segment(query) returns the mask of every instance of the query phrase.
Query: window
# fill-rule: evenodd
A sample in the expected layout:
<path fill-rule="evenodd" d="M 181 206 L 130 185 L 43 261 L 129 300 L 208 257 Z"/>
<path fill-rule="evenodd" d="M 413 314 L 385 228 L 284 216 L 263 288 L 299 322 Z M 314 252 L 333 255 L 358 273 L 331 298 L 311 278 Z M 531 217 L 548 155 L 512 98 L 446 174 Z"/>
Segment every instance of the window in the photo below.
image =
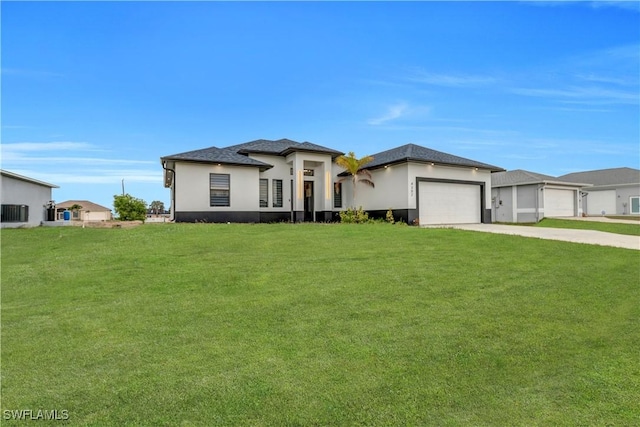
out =
<path fill-rule="evenodd" d="M 314 169 L 304 169 L 304 176 L 314 176 Z"/>
<path fill-rule="evenodd" d="M 341 208 L 342 206 L 342 183 L 335 183 L 334 186 L 334 208 Z"/>
<path fill-rule="evenodd" d="M 268 179 L 260 179 L 259 186 L 260 207 L 268 207 Z"/>
<path fill-rule="evenodd" d="M 28 222 L 29 211 L 29 207 L 25 205 L 1 205 L 1 213 L 0 222 Z"/>
<path fill-rule="evenodd" d="M 283 181 L 278 179 L 274 179 L 273 181 L 272 179 L 273 191 L 273 207 L 283 207 Z"/>
<path fill-rule="evenodd" d="M 633 196 L 631 197 L 630 198 L 630 213 L 633 214 L 640 214 L 640 197 L 637 197 Z"/>
<path fill-rule="evenodd" d="M 210 206 L 215 207 L 219 207 L 230 206 L 230 174 L 222 174 L 210 173 Z"/>

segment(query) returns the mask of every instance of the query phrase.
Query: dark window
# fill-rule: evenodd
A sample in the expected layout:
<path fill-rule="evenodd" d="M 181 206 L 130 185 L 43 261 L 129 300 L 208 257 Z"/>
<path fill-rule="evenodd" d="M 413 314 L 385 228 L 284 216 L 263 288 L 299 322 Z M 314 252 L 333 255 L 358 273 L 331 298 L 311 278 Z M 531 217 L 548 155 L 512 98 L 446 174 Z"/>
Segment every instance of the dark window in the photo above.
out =
<path fill-rule="evenodd" d="M 210 173 L 210 206 L 215 207 L 219 207 L 230 206 L 230 174 L 222 174 Z"/>
<path fill-rule="evenodd" d="M 335 183 L 334 186 L 334 208 L 341 208 L 342 206 L 342 183 Z"/>
<path fill-rule="evenodd" d="M 268 179 L 260 179 L 259 186 L 260 207 L 268 207 Z"/>
<path fill-rule="evenodd" d="M 1 205 L 1 215 L 0 222 L 28 222 L 29 212 L 29 207 L 25 205 Z"/>
<path fill-rule="evenodd" d="M 273 181 L 272 179 L 273 185 L 273 207 L 283 207 L 283 181 L 278 179 L 278 180 L 274 179 Z"/>

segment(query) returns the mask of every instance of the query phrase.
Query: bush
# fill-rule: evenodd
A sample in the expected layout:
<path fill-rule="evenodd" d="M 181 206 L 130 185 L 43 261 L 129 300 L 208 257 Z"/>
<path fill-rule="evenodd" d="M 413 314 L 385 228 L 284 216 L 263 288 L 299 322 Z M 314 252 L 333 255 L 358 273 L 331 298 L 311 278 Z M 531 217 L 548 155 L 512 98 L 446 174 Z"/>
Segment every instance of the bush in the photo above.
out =
<path fill-rule="evenodd" d="M 146 217 L 146 208 L 147 204 L 144 200 L 136 198 L 128 194 L 122 195 L 114 195 L 114 208 L 119 220 L 124 221 L 140 220 L 144 221 Z"/>
<path fill-rule="evenodd" d="M 393 224 L 395 223 L 395 219 L 394 218 L 392 209 L 391 208 L 387 211 L 385 219 L 387 223 Z"/>
<path fill-rule="evenodd" d="M 347 210 L 339 212 L 340 218 L 342 223 L 353 223 L 358 224 L 370 222 L 370 220 L 367 212 L 363 211 L 362 206 L 356 210 L 355 208 L 348 208 Z"/>

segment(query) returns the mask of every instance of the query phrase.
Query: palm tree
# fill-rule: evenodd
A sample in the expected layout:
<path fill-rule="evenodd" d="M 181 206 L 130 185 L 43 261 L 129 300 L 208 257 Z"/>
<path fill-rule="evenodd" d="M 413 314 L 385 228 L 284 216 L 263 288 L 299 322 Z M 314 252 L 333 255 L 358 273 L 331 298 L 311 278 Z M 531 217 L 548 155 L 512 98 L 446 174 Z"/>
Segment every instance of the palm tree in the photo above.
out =
<path fill-rule="evenodd" d="M 356 186 L 358 182 L 365 184 L 372 187 L 375 187 L 371 174 L 368 170 L 362 168 L 375 159 L 371 156 L 365 156 L 359 159 L 356 157 L 354 152 L 350 152 L 346 155 L 339 156 L 336 160 L 337 165 L 345 169 L 351 176 L 353 184 L 353 201 L 355 206 L 356 192 Z M 341 182 L 349 178 L 343 178 L 337 182 Z"/>
<path fill-rule="evenodd" d="M 79 215 L 77 214 L 78 211 L 82 210 L 83 207 L 80 205 L 76 203 L 75 203 L 69 207 L 68 210 L 72 212 L 76 213 L 77 216 L 79 220 Z"/>

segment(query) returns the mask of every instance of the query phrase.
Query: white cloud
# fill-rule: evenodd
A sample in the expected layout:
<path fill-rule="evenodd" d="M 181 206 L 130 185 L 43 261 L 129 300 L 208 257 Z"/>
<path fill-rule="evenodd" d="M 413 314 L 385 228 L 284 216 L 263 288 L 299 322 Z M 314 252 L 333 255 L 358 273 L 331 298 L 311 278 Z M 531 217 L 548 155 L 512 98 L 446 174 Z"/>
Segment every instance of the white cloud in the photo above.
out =
<path fill-rule="evenodd" d="M 552 98 L 566 102 L 590 104 L 638 104 L 640 99 L 637 93 L 617 90 L 612 90 L 594 86 L 590 87 L 580 87 L 572 86 L 565 89 L 525 88 L 513 88 L 509 91 L 515 94 L 526 96 Z"/>
<path fill-rule="evenodd" d="M 31 142 L 19 142 L 15 143 L 3 143 L 1 147 L 2 151 L 21 152 L 46 151 L 77 150 L 88 151 L 95 148 L 90 144 L 83 142 L 47 142 L 43 143 Z"/>
<path fill-rule="evenodd" d="M 439 86 L 458 87 L 465 87 L 482 86 L 492 84 L 497 81 L 495 77 L 476 75 L 452 74 L 441 74 L 429 73 L 422 70 L 418 70 L 406 79 L 409 81 Z"/>
<path fill-rule="evenodd" d="M 81 171 L 70 173 L 63 173 L 59 172 L 45 173 L 36 170 L 20 169 L 12 169 L 12 171 L 18 174 L 53 183 L 57 185 L 64 184 L 120 184 L 124 178 L 125 182 L 134 183 L 163 183 L 163 178 L 162 171 L 151 171 L 130 169 L 128 170 L 101 170 Z"/>
<path fill-rule="evenodd" d="M 368 124 L 373 125 L 380 125 L 399 118 L 406 114 L 409 108 L 406 103 L 400 103 L 389 106 L 385 114 L 379 117 L 372 119 L 368 120 Z"/>
<path fill-rule="evenodd" d="M 140 164 L 159 164 L 159 162 L 144 160 L 120 159 L 84 157 L 32 157 L 23 155 L 20 153 L 7 152 L 2 154 L 2 162 L 6 164 L 9 163 L 28 163 L 47 164 L 51 165 L 56 164 L 69 164 L 87 166 L 96 165 L 117 165 Z"/>
<path fill-rule="evenodd" d="M 596 9 L 601 8 L 613 7 L 618 8 L 640 12 L 640 3 L 636 0 L 617 1 L 613 1 L 609 0 L 609 1 L 600 0 L 598 1 L 594 1 L 590 2 L 591 7 Z"/>

